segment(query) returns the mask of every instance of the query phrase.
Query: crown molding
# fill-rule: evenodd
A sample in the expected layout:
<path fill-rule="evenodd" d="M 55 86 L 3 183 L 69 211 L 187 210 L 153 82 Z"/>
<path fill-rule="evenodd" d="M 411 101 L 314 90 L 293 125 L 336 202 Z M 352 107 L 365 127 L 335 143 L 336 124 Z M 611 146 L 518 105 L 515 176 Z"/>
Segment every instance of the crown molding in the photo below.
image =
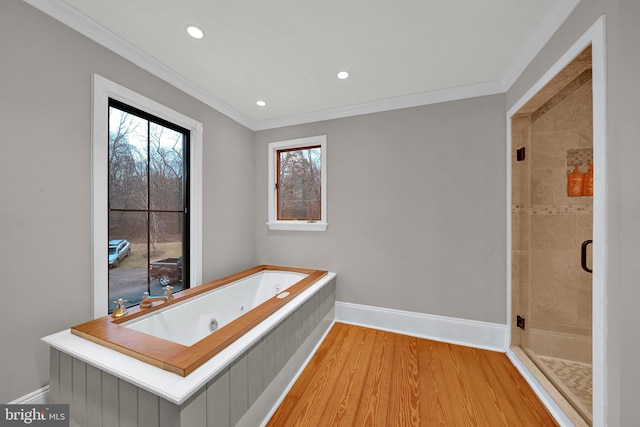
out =
<path fill-rule="evenodd" d="M 396 110 L 445 102 L 503 93 L 501 83 L 496 81 L 446 88 L 415 94 L 390 98 L 310 113 L 260 121 L 254 130 L 263 130 L 308 123 L 387 111 Z"/>
<path fill-rule="evenodd" d="M 209 93 L 160 61 L 151 56 L 119 36 L 107 29 L 97 22 L 61 0 L 22 0 L 25 2 L 76 31 L 154 75 L 234 120 L 239 123 L 251 129 L 256 125 L 255 121 L 247 117 L 235 109 Z"/>
<path fill-rule="evenodd" d="M 519 50 L 517 55 L 511 62 L 501 77 L 500 81 L 503 92 L 507 92 L 528 66 L 548 42 L 577 6 L 581 0 L 552 0 L 535 28 L 528 36 Z"/>
<path fill-rule="evenodd" d="M 248 117 L 184 77 L 180 74 L 61 0 L 22 0 L 32 6 L 147 71 L 251 130 L 255 131 L 387 111 L 502 93 L 510 89 L 517 79 L 576 7 L 580 0 L 552 0 L 535 29 L 526 39 L 517 56 L 500 78 L 500 80 L 440 89 L 431 91 L 341 107 L 316 112 L 271 119 L 258 120 Z"/>

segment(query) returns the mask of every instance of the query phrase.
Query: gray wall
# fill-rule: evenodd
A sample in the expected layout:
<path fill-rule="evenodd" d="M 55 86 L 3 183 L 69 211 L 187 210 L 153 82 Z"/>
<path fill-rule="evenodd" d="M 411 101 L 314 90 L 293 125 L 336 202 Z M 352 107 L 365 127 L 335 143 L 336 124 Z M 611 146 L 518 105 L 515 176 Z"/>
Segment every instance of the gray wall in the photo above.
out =
<path fill-rule="evenodd" d="M 0 403 L 13 400 L 48 383 L 48 347 L 39 341 L 41 337 L 89 319 L 91 314 L 90 239 L 91 235 L 91 75 L 96 73 L 202 122 L 204 126 L 203 228 L 204 254 L 203 279 L 208 280 L 255 265 L 253 230 L 247 226 L 253 219 L 253 133 L 217 112 L 135 66 L 19 0 L 3 0 L 0 6 L 0 120 L 3 130 L 0 139 L 0 281 L 2 288 L 0 303 Z"/>
<path fill-rule="evenodd" d="M 640 113 L 639 109 L 640 87 L 637 71 L 640 67 L 640 50 L 637 45 L 640 38 L 640 3 L 636 0 L 583 0 L 573 13 L 507 94 L 507 108 L 517 101 L 542 75 L 601 15 L 606 14 L 607 38 L 607 161 L 607 242 L 594 242 L 594 244 L 605 244 L 608 253 L 606 277 L 607 281 L 606 297 L 607 325 L 606 349 L 607 353 L 606 374 L 606 384 L 608 391 L 608 426 L 626 426 L 637 425 L 640 418 L 640 406 L 638 402 L 638 385 L 640 381 L 640 335 L 638 331 L 637 307 L 640 302 L 640 265 L 638 258 L 640 243 L 640 192 L 637 187 L 640 180 Z"/>
<path fill-rule="evenodd" d="M 506 251 L 505 102 L 503 95 L 491 96 L 257 132 L 255 165 L 256 175 L 256 245 L 260 262 L 321 268 L 339 272 L 337 300 L 347 302 L 490 322 L 506 323 L 505 258 Z M 267 176 L 268 142 L 327 134 L 328 214 L 329 227 L 326 232 L 267 231 Z"/>

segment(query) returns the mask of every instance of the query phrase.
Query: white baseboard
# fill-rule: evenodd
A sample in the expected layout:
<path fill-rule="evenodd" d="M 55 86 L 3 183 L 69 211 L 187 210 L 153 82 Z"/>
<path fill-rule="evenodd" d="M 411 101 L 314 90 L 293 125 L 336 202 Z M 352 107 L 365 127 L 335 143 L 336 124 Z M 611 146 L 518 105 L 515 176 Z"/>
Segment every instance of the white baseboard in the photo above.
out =
<path fill-rule="evenodd" d="M 552 415 L 561 427 L 573 427 L 577 425 L 572 422 L 571 418 L 567 415 L 566 411 L 561 408 L 556 401 L 558 397 L 557 395 L 555 400 L 530 370 L 538 368 L 527 366 L 512 349 L 508 349 L 506 354 L 512 363 L 531 387 L 535 393 Z M 576 420 L 579 421 L 580 416 L 576 414 Z M 570 409 L 568 402 L 565 406 Z M 553 385 L 549 385 L 552 389 Z"/>
<path fill-rule="evenodd" d="M 571 427 L 575 425 L 544 388 L 522 363 L 509 347 L 508 329 L 506 325 L 438 316 L 392 309 L 354 304 L 336 301 L 336 321 L 423 338 L 455 344 L 484 349 L 502 352 L 506 354 L 556 420 L 561 427 Z"/>
<path fill-rule="evenodd" d="M 304 358 L 304 363 L 294 362 L 293 365 L 297 367 L 297 371 L 288 373 L 284 375 L 288 380 L 288 384 L 283 388 L 281 387 L 278 393 L 270 393 L 272 388 L 273 383 L 269 385 L 263 394 L 259 397 L 257 402 L 263 399 L 263 396 L 275 395 L 279 396 L 272 405 L 266 416 L 258 423 L 254 420 L 250 423 L 246 423 L 242 424 L 246 417 L 244 417 L 235 425 L 242 427 L 247 425 L 252 426 L 258 425 L 261 427 L 265 427 L 280 405 L 284 400 L 315 354 L 329 333 L 335 322 L 333 311 L 321 322 L 322 324 L 312 334 L 312 335 L 294 355 L 291 360 L 292 362 L 297 358 Z M 283 370 L 291 368 L 288 361 Z M 283 375 L 277 374 L 276 379 L 280 380 Z M 273 400 L 273 397 L 266 398 Z"/>
<path fill-rule="evenodd" d="M 495 351 L 506 352 L 508 347 L 508 329 L 506 325 L 433 315 L 336 301 L 336 321 L 424 338 L 461 345 Z"/>
<path fill-rule="evenodd" d="M 28 394 L 18 398 L 8 403 L 9 404 L 47 404 L 49 400 L 49 384 L 43 387 Z"/>

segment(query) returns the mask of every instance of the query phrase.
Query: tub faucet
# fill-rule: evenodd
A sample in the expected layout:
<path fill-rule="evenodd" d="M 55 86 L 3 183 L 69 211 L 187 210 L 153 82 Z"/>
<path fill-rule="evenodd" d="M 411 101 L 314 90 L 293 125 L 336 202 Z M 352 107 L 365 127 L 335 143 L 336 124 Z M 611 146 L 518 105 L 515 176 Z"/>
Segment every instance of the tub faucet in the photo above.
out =
<path fill-rule="evenodd" d="M 168 285 L 163 288 L 164 290 L 164 295 L 160 296 L 150 296 L 148 292 L 144 292 L 142 300 L 140 304 L 140 308 L 148 308 L 153 306 L 153 302 L 156 301 L 168 302 L 174 299 L 172 292 L 172 286 Z"/>
<path fill-rule="evenodd" d="M 116 304 L 116 308 L 113 311 L 111 315 L 114 318 L 118 318 L 123 316 L 127 313 L 127 309 L 125 305 L 127 301 L 127 300 L 121 298 L 113 302 Z"/>

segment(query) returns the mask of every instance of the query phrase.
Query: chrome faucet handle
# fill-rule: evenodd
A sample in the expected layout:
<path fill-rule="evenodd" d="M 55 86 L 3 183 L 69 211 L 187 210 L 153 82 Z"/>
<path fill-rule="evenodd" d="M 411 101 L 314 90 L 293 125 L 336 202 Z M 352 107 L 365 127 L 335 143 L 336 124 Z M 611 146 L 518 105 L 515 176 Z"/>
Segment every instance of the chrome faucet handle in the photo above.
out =
<path fill-rule="evenodd" d="M 164 295 L 167 299 L 167 301 L 170 301 L 174 299 L 174 297 L 172 293 L 173 288 L 174 287 L 170 285 L 166 285 L 163 289 L 164 289 Z"/>
<path fill-rule="evenodd" d="M 111 315 L 114 318 L 118 318 L 123 316 L 127 313 L 127 309 L 125 305 L 128 301 L 125 299 L 120 298 L 113 303 L 117 305 L 116 307 L 113 311 Z"/>

